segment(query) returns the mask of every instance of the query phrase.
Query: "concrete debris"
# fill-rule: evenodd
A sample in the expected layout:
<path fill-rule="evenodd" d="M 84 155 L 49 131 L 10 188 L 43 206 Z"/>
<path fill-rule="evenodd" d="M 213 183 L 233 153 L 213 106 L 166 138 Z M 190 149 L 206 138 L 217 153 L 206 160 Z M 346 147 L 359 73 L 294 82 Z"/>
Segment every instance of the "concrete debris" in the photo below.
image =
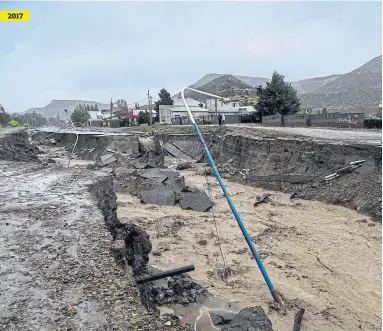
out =
<path fill-rule="evenodd" d="M 221 325 L 228 324 L 237 314 L 236 312 L 223 310 L 221 311 L 215 310 L 217 311 L 212 311 L 211 310 L 210 315 L 213 325 Z"/>
<path fill-rule="evenodd" d="M 167 142 L 167 143 L 163 145 L 163 147 L 168 153 L 177 158 L 181 160 L 189 161 L 189 162 L 193 160 L 192 157 L 191 157 L 179 149 L 171 142 Z"/>
<path fill-rule="evenodd" d="M 239 314 L 234 317 L 229 324 L 222 329 L 222 331 L 241 331 L 245 330 L 260 331 L 273 331 L 271 322 L 264 311 L 261 307 L 252 307 L 250 308 L 246 308 L 240 311 Z"/>
<path fill-rule="evenodd" d="M 144 203 L 152 204 L 170 206 L 174 206 L 176 201 L 175 193 L 174 192 L 171 187 L 164 186 L 160 186 L 151 190 L 141 192 L 141 201 L 146 202 Z"/>
<path fill-rule="evenodd" d="M 108 154 L 101 156 L 101 162 L 102 166 L 104 166 L 112 163 L 117 161 L 117 160 L 114 156 L 113 154 Z"/>
<path fill-rule="evenodd" d="M 182 209 L 191 209 L 197 211 L 204 212 L 208 210 L 212 207 L 212 203 L 208 196 L 205 192 L 201 191 L 193 193 L 191 192 L 181 193 L 180 198 L 180 204 Z"/>
<path fill-rule="evenodd" d="M 146 178 L 153 178 L 166 176 L 169 177 L 177 177 L 180 175 L 178 171 L 173 170 L 169 169 L 152 168 L 147 170 L 139 176 Z"/>

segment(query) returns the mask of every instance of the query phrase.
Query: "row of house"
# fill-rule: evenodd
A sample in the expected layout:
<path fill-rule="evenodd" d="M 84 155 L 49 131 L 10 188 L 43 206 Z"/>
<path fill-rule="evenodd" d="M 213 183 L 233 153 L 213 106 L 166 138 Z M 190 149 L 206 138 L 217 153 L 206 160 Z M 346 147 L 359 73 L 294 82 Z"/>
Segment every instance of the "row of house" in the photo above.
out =
<path fill-rule="evenodd" d="M 216 110 L 217 107 L 217 113 L 225 113 L 225 123 L 240 123 L 242 115 L 248 115 L 257 110 L 252 106 L 240 106 L 239 102 L 235 101 L 225 104 L 224 102 L 214 99 L 207 99 L 205 103 L 190 98 L 186 98 L 186 101 L 195 120 L 200 123 L 211 123 L 215 122 Z M 185 104 L 180 96 L 173 97 L 173 105 L 159 105 L 159 120 L 160 124 L 185 124 L 189 122 L 189 116 Z"/>

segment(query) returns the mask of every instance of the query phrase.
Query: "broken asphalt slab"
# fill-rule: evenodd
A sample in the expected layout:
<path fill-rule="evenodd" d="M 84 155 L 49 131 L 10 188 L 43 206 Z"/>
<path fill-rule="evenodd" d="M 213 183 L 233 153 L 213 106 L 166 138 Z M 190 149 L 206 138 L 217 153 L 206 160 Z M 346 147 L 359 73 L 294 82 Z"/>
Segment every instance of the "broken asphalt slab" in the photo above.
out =
<path fill-rule="evenodd" d="M 174 192 L 172 188 L 167 186 L 163 185 L 150 190 L 143 191 L 140 193 L 141 197 L 141 201 L 148 204 L 152 204 L 168 206 L 174 206 L 176 202 L 176 197 Z"/>
<path fill-rule="evenodd" d="M 182 209 L 191 209 L 197 211 L 203 212 L 209 210 L 212 206 L 213 205 L 211 201 L 206 193 L 202 191 L 199 191 L 195 192 L 184 192 L 180 194 L 180 204 Z"/>
<path fill-rule="evenodd" d="M 167 186 L 172 188 L 174 192 L 179 193 L 181 193 L 185 188 L 185 180 L 184 176 L 180 176 L 182 177 L 171 177 L 167 179 L 165 183 L 166 185 Z"/>
<path fill-rule="evenodd" d="M 148 179 L 153 178 L 166 176 L 167 177 L 177 177 L 181 174 L 178 171 L 169 169 L 151 168 L 141 173 L 140 176 Z"/>
<path fill-rule="evenodd" d="M 192 161 L 193 159 L 188 155 L 175 146 L 172 142 L 167 142 L 163 147 L 169 154 L 181 160 L 186 161 Z"/>
<path fill-rule="evenodd" d="M 223 311 L 211 311 L 210 314 L 211 320 L 214 326 L 215 325 L 222 325 L 227 324 L 231 321 L 232 321 L 235 316 L 237 316 L 238 313 L 231 311 L 227 311 L 221 310 Z"/>
<path fill-rule="evenodd" d="M 234 317 L 229 324 L 222 329 L 222 331 L 242 331 L 246 330 L 257 331 L 273 331 L 271 322 L 268 317 L 264 311 L 261 307 L 253 307 L 249 308 L 246 308 L 240 311 L 237 316 Z"/>

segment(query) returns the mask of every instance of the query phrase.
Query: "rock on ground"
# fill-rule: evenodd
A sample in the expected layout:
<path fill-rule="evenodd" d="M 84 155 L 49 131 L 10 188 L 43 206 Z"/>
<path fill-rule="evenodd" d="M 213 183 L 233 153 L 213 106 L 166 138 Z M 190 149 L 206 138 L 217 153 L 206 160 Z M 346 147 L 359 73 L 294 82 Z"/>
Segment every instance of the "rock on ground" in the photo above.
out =
<path fill-rule="evenodd" d="M 181 193 L 180 198 L 181 209 L 191 209 L 197 211 L 203 212 L 208 210 L 212 207 L 212 203 L 208 196 L 205 192 L 199 191 L 195 192 L 185 192 Z"/>
<path fill-rule="evenodd" d="M 273 331 L 271 322 L 264 311 L 261 307 L 253 307 L 249 308 L 246 308 L 240 311 L 237 316 L 234 317 L 229 324 L 222 329 L 222 331 Z"/>

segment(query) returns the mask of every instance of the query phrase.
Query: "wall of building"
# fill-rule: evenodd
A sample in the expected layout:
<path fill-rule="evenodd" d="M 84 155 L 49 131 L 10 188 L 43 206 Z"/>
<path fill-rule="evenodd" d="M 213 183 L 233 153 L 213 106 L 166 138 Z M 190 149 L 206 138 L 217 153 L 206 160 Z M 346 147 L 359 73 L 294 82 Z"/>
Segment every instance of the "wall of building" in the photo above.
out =
<path fill-rule="evenodd" d="M 308 126 L 309 122 L 309 116 L 304 114 L 296 114 L 292 115 L 284 115 L 283 118 L 283 122 L 284 126 L 295 127 Z"/>
<path fill-rule="evenodd" d="M 278 114 L 275 115 L 263 116 L 262 117 L 262 124 L 269 126 L 282 126 L 282 116 Z"/>
<path fill-rule="evenodd" d="M 364 113 L 347 113 L 343 114 L 339 113 L 330 113 L 328 114 L 318 114 L 309 116 L 310 126 L 317 127 L 330 127 L 351 128 L 364 128 Z"/>
<path fill-rule="evenodd" d="M 218 100 L 217 103 L 217 108 L 218 112 L 223 112 L 228 113 L 226 112 L 238 113 L 240 106 L 239 107 L 239 102 L 235 102 L 233 101 L 227 104 L 226 104 L 223 102 Z M 206 102 L 206 108 L 208 108 L 211 112 L 215 112 L 215 99 L 207 99 Z"/>

